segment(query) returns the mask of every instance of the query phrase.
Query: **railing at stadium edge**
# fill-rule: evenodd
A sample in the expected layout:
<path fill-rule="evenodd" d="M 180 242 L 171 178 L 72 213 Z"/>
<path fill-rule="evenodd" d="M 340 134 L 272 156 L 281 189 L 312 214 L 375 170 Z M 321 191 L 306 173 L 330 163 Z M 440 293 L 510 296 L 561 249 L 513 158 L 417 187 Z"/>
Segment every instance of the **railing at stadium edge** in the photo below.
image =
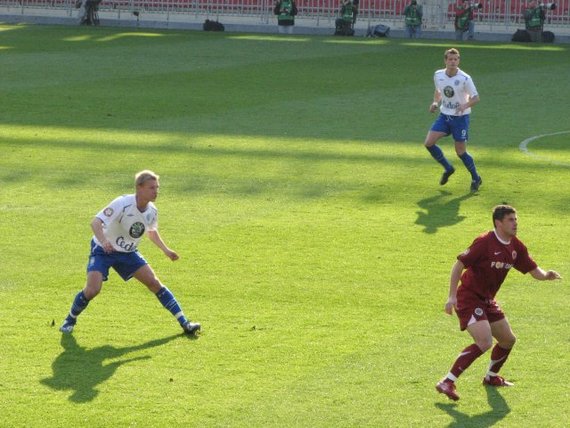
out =
<path fill-rule="evenodd" d="M 207 18 L 236 17 L 258 18 L 260 22 L 268 23 L 273 22 L 273 0 L 103 0 L 99 7 L 101 12 L 169 14 L 188 15 Z M 500 27 L 506 30 L 513 30 L 524 25 L 522 13 L 526 0 L 479 0 L 483 7 L 474 11 L 476 24 L 484 25 L 491 29 Z M 402 26 L 403 18 L 403 10 L 410 0 L 360 0 L 358 20 L 377 23 L 381 21 Z M 444 0 L 420 0 L 424 13 L 423 25 L 425 29 L 453 28 L 453 6 L 456 1 Z M 299 18 L 313 19 L 318 26 L 322 19 L 329 25 L 339 13 L 339 0 L 298 0 Z M 65 10 L 70 17 L 76 9 L 76 0 L 0 0 L 0 7 L 20 10 L 21 14 L 26 14 L 28 9 Z M 560 0 L 555 2 L 557 6 L 555 10 L 548 10 L 545 25 L 554 29 L 570 26 L 570 0 Z"/>

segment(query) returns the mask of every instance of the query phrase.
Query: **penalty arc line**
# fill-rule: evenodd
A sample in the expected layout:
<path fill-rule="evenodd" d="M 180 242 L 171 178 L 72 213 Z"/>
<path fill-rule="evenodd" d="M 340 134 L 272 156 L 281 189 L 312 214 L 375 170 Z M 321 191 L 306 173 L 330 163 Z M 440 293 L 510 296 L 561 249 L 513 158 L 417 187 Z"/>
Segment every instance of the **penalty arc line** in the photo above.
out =
<path fill-rule="evenodd" d="M 555 165 L 560 166 L 570 167 L 570 163 L 555 161 L 545 156 L 538 155 L 528 150 L 528 145 L 532 142 L 541 138 L 551 136 L 566 134 L 570 133 L 570 130 L 566 131 L 562 131 L 553 133 L 539 135 L 528 138 L 522 141 L 519 145 L 519 149 L 524 153 L 538 160 L 547 161 Z"/>

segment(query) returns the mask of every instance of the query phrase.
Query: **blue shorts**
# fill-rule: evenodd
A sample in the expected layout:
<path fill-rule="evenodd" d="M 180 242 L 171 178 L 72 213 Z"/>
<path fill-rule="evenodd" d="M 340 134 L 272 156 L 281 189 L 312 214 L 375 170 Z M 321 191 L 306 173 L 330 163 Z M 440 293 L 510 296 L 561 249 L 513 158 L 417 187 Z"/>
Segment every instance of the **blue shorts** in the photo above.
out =
<path fill-rule="evenodd" d="M 470 118 L 469 115 L 455 116 L 446 115 L 441 113 L 431 127 L 430 131 L 442 132 L 448 135 L 452 134 L 455 142 L 466 142 L 468 139 L 468 134 Z"/>
<path fill-rule="evenodd" d="M 146 260 L 142 257 L 138 251 L 127 253 L 119 252 L 105 253 L 102 247 L 98 246 L 92 239 L 91 244 L 91 250 L 89 260 L 87 267 L 87 272 L 95 271 L 100 272 L 103 276 L 103 281 L 108 280 L 109 269 L 112 267 L 122 278 L 125 281 L 129 280 L 139 268 L 147 264 Z"/>

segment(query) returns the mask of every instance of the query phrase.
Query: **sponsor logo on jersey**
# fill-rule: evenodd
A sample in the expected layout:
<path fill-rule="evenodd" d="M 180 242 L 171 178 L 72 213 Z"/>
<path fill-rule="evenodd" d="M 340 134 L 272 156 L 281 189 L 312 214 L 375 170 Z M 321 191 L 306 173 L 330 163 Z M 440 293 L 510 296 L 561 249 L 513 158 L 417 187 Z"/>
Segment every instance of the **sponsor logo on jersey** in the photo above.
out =
<path fill-rule="evenodd" d="M 124 239 L 125 238 L 121 236 L 116 239 L 116 244 L 126 252 L 131 252 L 136 251 L 136 247 L 134 243 L 130 242 L 128 242 Z"/>
<path fill-rule="evenodd" d="M 512 257 L 514 261 L 517 257 L 517 253 L 514 249 L 512 252 Z"/>
<path fill-rule="evenodd" d="M 113 215 L 114 211 L 111 207 L 107 207 L 103 212 L 103 214 L 107 217 L 111 217 Z"/>
<path fill-rule="evenodd" d="M 501 262 L 497 261 L 498 262 L 493 261 L 492 263 L 491 261 L 491 268 L 502 269 L 510 270 L 513 266 L 512 264 L 508 263 Z"/>
<path fill-rule="evenodd" d="M 134 222 L 130 228 L 129 233 L 130 236 L 136 239 L 141 237 L 144 233 L 145 231 L 145 227 L 143 223 L 139 222 Z"/>
<path fill-rule="evenodd" d="M 476 308 L 474 311 L 475 315 L 479 317 L 483 315 L 483 310 L 480 308 Z"/>
<path fill-rule="evenodd" d="M 448 109 L 454 110 L 458 108 L 460 105 L 461 104 L 457 102 L 457 103 L 448 102 L 444 102 L 443 101 L 442 106 Z"/>
<path fill-rule="evenodd" d="M 459 86 L 460 82 L 459 80 L 455 80 L 454 83 L 455 86 Z"/>
<path fill-rule="evenodd" d="M 449 86 L 446 86 L 443 90 L 444 95 L 449 98 L 451 98 L 455 95 L 455 91 L 454 91 L 453 87 Z"/>

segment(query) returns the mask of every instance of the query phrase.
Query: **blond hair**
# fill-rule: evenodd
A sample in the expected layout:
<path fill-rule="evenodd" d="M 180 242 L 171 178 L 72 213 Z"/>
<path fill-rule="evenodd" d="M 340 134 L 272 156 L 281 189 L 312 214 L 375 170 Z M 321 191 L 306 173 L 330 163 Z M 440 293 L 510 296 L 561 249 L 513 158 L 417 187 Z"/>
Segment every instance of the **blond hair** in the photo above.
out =
<path fill-rule="evenodd" d="M 138 172 L 135 176 L 135 184 L 137 187 L 142 185 L 146 182 L 150 180 L 153 180 L 158 181 L 159 179 L 159 175 L 155 174 L 153 171 L 149 170 L 145 170 Z"/>
<path fill-rule="evenodd" d="M 448 55 L 452 54 L 453 55 L 458 55 L 460 58 L 460 54 L 458 50 L 459 49 L 453 48 L 449 48 L 451 49 L 446 50 L 444 54 L 444 58 L 447 59 Z"/>

